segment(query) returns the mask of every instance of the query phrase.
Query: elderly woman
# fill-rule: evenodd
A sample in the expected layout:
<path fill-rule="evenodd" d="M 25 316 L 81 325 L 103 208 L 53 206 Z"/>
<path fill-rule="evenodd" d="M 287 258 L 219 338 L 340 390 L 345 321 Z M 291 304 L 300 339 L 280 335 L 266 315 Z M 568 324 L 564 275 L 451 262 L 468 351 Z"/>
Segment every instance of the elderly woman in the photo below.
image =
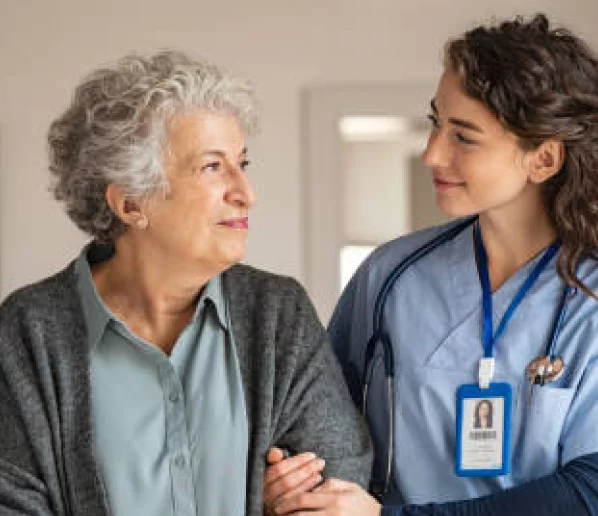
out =
<path fill-rule="evenodd" d="M 256 124 L 253 93 L 247 84 L 206 63 L 193 61 L 179 53 L 163 52 L 146 59 L 133 55 L 86 78 L 76 91 L 71 106 L 49 129 L 49 145 L 55 197 L 64 202 L 70 218 L 94 239 L 66 269 L 52 277 L 12 294 L 0 307 L 0 419 L 0 513 L 9 515 L 164 516 L 261 514 L 265 452 L 273 444 L 295 451 L 313 450 L 326 461 L 326 474 L 366 483 L 370 470 L 369 439 L 348 395 L 326 335 L 304 291 L 295 281 L 236 264 L 244 257 L 249 212 L 256 198 L 245 170 L 249 164 L 245 137 Z"/>

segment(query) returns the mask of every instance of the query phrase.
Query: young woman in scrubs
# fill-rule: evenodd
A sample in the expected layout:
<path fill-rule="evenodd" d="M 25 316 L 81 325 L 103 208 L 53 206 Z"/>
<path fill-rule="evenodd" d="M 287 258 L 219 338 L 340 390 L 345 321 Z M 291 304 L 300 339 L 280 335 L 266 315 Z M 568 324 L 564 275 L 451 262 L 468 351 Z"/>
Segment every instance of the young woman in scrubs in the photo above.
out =
<path fill-rule="evenodd" d="M 389 412 L 381 345 L 374 355 L 367 414 L 376 452 L 376 468 L 384 470 L 389 446 L 389 421 L 394 423 L 390 489 L 377 499 L 351 483 L 325 477 L 321 462 L 305 452 L 279 462 L 280 450 L 271 450 L 265 484 L 265 508 L 273 514 L 346 515 L 478 515 L 598 515 L 598 301 L 598 100 L 598 59 L 582 40 L 564 29 L 553 29 L 544 15 L 528 20 L 519 18 L 491 26 L 481 26 L 446 44 L 445 69 L 430 105 L 431 132 L 423 158 L 431 170 L 438 207 L 458 221 L 402 237 L 381 247 L 363 264 L 342 295 L 328 329 L 355 401 L 361 405 L 367 343 L 373 333 L 373 305 L 386 278 L 404 258 L 470 216 L 474 220 L 460 232 L 411 265 L 390 288 L 381 319 L 394 353 L 394 416 Z M 492 430 L 474 428 L 476 406 L 485 398 L 492 402 Z"/>

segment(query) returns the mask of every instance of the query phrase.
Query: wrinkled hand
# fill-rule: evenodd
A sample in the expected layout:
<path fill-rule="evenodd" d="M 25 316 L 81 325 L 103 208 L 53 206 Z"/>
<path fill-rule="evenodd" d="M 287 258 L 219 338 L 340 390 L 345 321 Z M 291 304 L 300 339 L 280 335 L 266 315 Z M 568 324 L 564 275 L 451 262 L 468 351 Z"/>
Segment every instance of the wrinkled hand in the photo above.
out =
<path fill-rule="evenodd" d="M 357 484 L 336 479 L 329 479 L 311 492 L 296 494 L 285 498 L 275 505 L 273 514 L 277 516 L 287 515 L 302 516 L 381 516 L 381 505 Z"/>
<path fill-rule="evenodd" d="M 325 464 L 324 460 L 317 457 L 314 453 L 306 452 L 285 459 L 283 451 L 278 448 L 271 448 L 268 452 L 266 459 L 268 464 L 264 478 L 264 513 L 269 516 L 278 514 L 275 509 L 282 501 L 302 493 L 308 492 L 320 484 L 323 479 L 322 474 Z"/>

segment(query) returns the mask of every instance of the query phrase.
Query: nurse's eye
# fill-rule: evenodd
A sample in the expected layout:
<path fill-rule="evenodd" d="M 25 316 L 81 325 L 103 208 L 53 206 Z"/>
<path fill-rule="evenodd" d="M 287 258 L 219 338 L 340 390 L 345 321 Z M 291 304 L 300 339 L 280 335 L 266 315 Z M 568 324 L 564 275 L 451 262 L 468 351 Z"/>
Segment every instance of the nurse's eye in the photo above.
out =
<path fill-rule="evenodd" d="M 244 171 L 246 171 L 249 166 L 250 166 L 251 162 L 249 159 L 245 159 L 240 162 L 239 167 Z"/>
<path fill-rule="evenodd" d="M 466 137 L 461 133 L 457 132 L 455 135 L 456 140 L 460 143 L 467 145 L 473 145 L 477 143 L 476 141 Z"/>
<path fill-rule="evenodd" d="M 204 172 L 215 172 L 220 170 L 221 168 L 221 162 L 219 161 L 214 161 L 206 164 L 201 167 L 201 171 Z"/>
<path fill-rule="evenodd" d="M 427 115 L 427 118 L 430 122 L 433 128 L 433 129 L 437 129 L 440 127 L 440 123 L 436 115 L 435 115 L 431 113 Z"/>

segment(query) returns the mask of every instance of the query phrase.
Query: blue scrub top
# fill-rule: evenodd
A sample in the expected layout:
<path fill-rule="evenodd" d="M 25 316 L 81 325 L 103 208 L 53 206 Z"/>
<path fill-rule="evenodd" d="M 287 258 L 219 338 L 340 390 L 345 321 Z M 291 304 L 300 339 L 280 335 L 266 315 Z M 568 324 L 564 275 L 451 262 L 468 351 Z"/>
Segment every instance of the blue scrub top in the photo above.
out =
<path fill-rule="evenodd" d="M 557 380 L 542 387 L 535 386 L 532 396 L 524 371 L 533 358 L 544 355 L 564 285 L 556 271 L 556 258 L 551 261 L 526 296 L 495 346 L 496 369 L 494 381 L 510 383 L 513 391 L 511 430 L 511 473 L 502 477 L 464 478 L 455 476 L 456 392 L 461 384 L 476 383 L 479 360 L 482 356 L 482 294 L 475 258 L 473 235 L 471 227 L 409 268 L 390 291 L 384 312 L 385 327 L 393 344 L 395 363 L 395 444 L 394 477 L 403 503 L 417 504 L 473 498 L 509 488 L 554 472 L 556 467 L 585 454 L 598 452 L 598 373 L 596 369 L 598 350 L 598 302 L 578 291 L 568 303 L 567 312 L 554 352 L 563 358 L 566 370 Z M 380 288 L 390 271 L 410 253 L 450 227 L 452 223 L 399 238 L 377 249 L 360 268 L 343 293 L 330 323 L 329 332 L 354 397 L 358 399 L 366 344 L 372 333 L 373 307 Z M 368 418 L 377 453 L 387 449 L 387 419 L 383 364 L 379 345 L 375 357 L 375 372 L 369 396 Z M 495 328 L 519 287 L 540 258 L 541 254 L 526 264 L 493 294 L 493 319 Z M 579 277 L 594 291 L 598 291 L 598 265 L 589 259 L 579 268 Z"/>

